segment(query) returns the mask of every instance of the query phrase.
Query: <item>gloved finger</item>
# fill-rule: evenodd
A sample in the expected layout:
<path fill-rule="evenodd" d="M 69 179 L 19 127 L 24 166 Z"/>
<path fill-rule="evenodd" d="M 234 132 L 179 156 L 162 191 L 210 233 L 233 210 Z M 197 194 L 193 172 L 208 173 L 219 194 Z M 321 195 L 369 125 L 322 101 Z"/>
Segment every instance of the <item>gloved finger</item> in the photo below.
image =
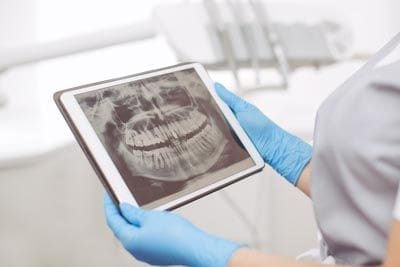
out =
<path fill-rule="evenodd" d="M 219 83 L 215 83 L 215 89 L 217 93 L 220 97 L 232 110 L 235 113 L 243 111 L 247 107 L 248 103 L 244 100 L 238 96 L 234 94 L 225 88 L 223 85 Z"/>
<path fill-rule="evenodd" d="M 115 235 L 116 235 L 118 239 L 122 239 L 128 235 L 134 235 L 136 230 L 135 226 L 128 224 L 124 218 L 121 215 L 111 199 L 108 195 L 109 194 L 105 194 L 104 199 L 104 207 L 106 218 L 107 223 L 110 228 Z"/>
<path fill-rule="evenodd" d="M 122 214 L 127 221 L 132 224 L 139 227 L 142 225 L 144 220 L 146 216 L 146 211 L 137 207 L 135 207 L 131 205 L 126 203 L 122 203 L 120 206 L 120 209 Z"/>

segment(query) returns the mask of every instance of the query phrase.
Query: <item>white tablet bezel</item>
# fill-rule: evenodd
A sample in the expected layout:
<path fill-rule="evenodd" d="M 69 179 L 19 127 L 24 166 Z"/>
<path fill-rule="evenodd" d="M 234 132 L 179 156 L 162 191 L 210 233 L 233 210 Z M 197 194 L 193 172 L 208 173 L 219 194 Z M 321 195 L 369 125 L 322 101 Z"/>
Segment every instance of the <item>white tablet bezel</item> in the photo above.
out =
<path fill-rule="evenodd" d="M 128 203 L 137 206 L 139 206 L 133 196 L 105 148 L 98 137 L 94 129 L 76 100 L 75 95 L 137 80 L 145 79 L 151 77 L 192 68 L 194 68 L 214 99 L 232 128 L 235 132 L 252 159 L 255 165 L 247 169 L 195 191 L 186 195 L 157 207 L 156 210 L 167 210 L 180 205 L 217 189 L 260 170 L 264 167 L 265 164 L 254 145 L 241 127 L 235 116 L 227 105 L 220 99 L 215 91 L 213 82 L 202 65 L 198 63 L 189 63 L 134 76 L 102 83 L 74 90 L 63 92 L 59 99 L 72 122 L 87 146 L 108 183 L 112 188 L 119 203 Z"/>

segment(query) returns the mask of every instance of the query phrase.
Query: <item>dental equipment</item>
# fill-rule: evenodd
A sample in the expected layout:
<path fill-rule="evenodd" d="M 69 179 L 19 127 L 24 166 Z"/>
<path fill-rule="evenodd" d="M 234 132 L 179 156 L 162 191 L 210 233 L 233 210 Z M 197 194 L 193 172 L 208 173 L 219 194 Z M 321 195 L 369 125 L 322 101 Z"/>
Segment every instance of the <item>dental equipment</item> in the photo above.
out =
<path fill-rule="evenodd" d="M 348 57 L 351 51 L 351 31 L 341 23 L 331 19 L 302 23 L 297 13 L 312 13 L 312 9 L 301 6 L 294 6 L 292 2 L 289 9 L 295 9 L 298 21 L 290 22 L 280 20 L 270 14 L 283 13 L 278 9 L 287 9 L 289 5 L 285 3 L 267 3 L 256 0 L 243 1 L 233 0 L 218 2 L 214 0 L 204 0 L 199 2 L 185 2 L 155 7 L 152 19 L 121 27 L 45 43 L 25 45 L 0 49 L 0 74 L 6 70 L 20 65 L 97 49 L 124 43 L 148 39 L 160 34 L 164 35 L 179 61 L 198 61 L 210 69 L 219 70 L 228 70 L 232 72 L 236 85 L 240 89 L 245 87 L 240 80 L 239 73 L 241 69 L 250 68 L 255 71 L 255 85 L 249 89 L 282 88 L 288 88 L 290 72 L 297 68 L 305 66 L 313 66 L 318 67 L 335 63 Z M 260 71 L 269 68 L 275 69 L 279 74 L 281 82 L 277 84 L 261 84 Z M 6 101 L 5 95 L 0 93 L 0 108 Z M 321 14 L 328 14 L 326 9 L 319 7 Z"/>

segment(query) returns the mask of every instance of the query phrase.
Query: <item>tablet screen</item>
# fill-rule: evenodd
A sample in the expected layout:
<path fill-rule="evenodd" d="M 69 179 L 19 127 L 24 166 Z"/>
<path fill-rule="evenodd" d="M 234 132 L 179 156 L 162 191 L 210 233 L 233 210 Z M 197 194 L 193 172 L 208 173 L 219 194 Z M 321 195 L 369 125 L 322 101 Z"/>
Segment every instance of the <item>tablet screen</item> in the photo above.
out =
<path fill-rule="evenodd" d="M 251 157 L 227 122 L 223 114 L 194 68 L 183 70 L 112 86 L 74 95 L 77 101 L 111 158 L 138 204 L 145 207 L 152 208 L 177 199 L 255 165 Z"/>

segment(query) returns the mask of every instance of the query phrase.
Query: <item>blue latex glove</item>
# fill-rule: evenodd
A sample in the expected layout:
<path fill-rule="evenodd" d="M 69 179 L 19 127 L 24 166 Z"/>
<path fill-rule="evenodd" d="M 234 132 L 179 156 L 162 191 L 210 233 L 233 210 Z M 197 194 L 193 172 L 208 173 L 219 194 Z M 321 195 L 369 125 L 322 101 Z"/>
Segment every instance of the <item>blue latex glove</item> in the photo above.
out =
<path fill-rule="evenodd" d="M 290 134 L 278 126 L 261 112 L 259 109 L 227 90 L 223 85 L 216 83 L 215 88 L 217 93 L 224 102 L 229 106 L 248 135 L 256 147 L 266 163 L 267 163 L 281 175 L 294 185 L 296 185 L 302 171 L 310 160 L 312 155 L 312 147 L 297 137 Z"/>
<path fill-rule="evenodd" d="M 120 205 L 121 214 L 108 195 L 106 194 L 104 198 L 104 205 L 107 223 L 116 236 L 127 250 L 137 259 L 148 263 L 152 265 L 179 265 L 199 267 L 223 267 L 228 266 L 230 258 L 233 254 L 241 245 L 215 237 L 204 232 L 179 215 L 168 212 L 152 211 L 147 211 L 124 203 Z"/>

